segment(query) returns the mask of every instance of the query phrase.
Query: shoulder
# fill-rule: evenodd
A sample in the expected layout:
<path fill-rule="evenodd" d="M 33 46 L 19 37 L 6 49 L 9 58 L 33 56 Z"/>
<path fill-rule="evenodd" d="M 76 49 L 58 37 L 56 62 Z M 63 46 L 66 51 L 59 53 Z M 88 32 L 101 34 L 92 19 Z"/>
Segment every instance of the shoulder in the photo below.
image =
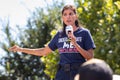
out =
<path fill-rule="evenodd" d="M 63 33 L 63 31 L 61 30 L 56 31 L 56 34 L 54 36 L 54 38 L 56 38 L 60 37 Z"/>
<path fill-rule="evenodd" d="M 81 29 L 81 30 L 85 32 L 89 32 L 89 29 L 83 27 L 79 29 Z"/>
<path fill-rule="evenodd" d="M 58 32 L 57 32 L 60 38 L 61 37 L 66 35 L 66 33 L 62 30 L 58 30 Z"/>
<path fill-rule="evenodd" d="M 79 33 L 89 33 L 90 31 L 86 28 L 81 27 L 76 31 Z"/>

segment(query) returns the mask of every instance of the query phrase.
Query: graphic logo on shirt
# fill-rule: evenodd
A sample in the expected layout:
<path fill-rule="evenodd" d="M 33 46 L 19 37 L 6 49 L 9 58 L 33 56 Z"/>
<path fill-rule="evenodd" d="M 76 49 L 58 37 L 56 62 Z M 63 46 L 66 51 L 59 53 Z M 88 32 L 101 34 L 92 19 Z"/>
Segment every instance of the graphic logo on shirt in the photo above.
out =
<path fill-rule="evenodd" d="M 58 43 L 62 43 L 64 44 L 60 47 L 62 48 L 59 48 L 59 52 L 62 53 L 78 53 L 78 51 L 77 50 L 71 42 L 69 42 L 67 37 L 63 37 L 65 38 L 59 38 Z M 82 42 L 82 37 L 76 37 L 76 41 L 78 42 Z"/>
<path fill-rule="evenodd" d="M 58 43 L 67 42 L 68 40 L 68 38 L 66 37 L 62 38 L 60 38 L 58 39 Z M 78 42 L 82 42 L 82 37 L 76 37 L 76 41 Z"/>

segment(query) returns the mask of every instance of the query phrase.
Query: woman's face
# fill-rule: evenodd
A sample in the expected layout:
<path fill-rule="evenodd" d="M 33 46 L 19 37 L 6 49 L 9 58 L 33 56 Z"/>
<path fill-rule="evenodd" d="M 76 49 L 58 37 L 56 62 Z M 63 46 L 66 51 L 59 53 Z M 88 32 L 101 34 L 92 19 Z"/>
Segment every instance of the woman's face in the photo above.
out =
<path fill-rule="evenodd" d="M 68 9 L 64 10 L 64 11 L 62 15 L 63 22 L 67 25 L 70 25 L 75 26 L 75 21 L 77 18 L 77 17 L 73 10 L 69 9 Z"/>

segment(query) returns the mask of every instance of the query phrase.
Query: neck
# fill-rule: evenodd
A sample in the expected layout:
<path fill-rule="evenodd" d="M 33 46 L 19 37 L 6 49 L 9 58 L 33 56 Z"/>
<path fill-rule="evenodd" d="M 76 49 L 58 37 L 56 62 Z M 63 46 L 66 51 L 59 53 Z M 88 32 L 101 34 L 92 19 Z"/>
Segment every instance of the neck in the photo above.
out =
<path fill-rule="evenodd" d="M 75 31 L 80 27 L 75 26 L 73 26 L 73 31 Z"/>

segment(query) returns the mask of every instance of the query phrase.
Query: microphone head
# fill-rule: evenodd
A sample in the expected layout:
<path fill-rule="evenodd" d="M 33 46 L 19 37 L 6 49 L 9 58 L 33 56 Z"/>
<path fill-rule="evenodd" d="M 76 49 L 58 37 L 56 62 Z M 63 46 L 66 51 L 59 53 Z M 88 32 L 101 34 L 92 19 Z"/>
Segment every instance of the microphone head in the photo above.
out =
<path fill-rule="evenodd" d="M 73 33 L 73 27 L 71 25 L 67 25 L 69 26 L 66 26 L 66 34 Z"/>

